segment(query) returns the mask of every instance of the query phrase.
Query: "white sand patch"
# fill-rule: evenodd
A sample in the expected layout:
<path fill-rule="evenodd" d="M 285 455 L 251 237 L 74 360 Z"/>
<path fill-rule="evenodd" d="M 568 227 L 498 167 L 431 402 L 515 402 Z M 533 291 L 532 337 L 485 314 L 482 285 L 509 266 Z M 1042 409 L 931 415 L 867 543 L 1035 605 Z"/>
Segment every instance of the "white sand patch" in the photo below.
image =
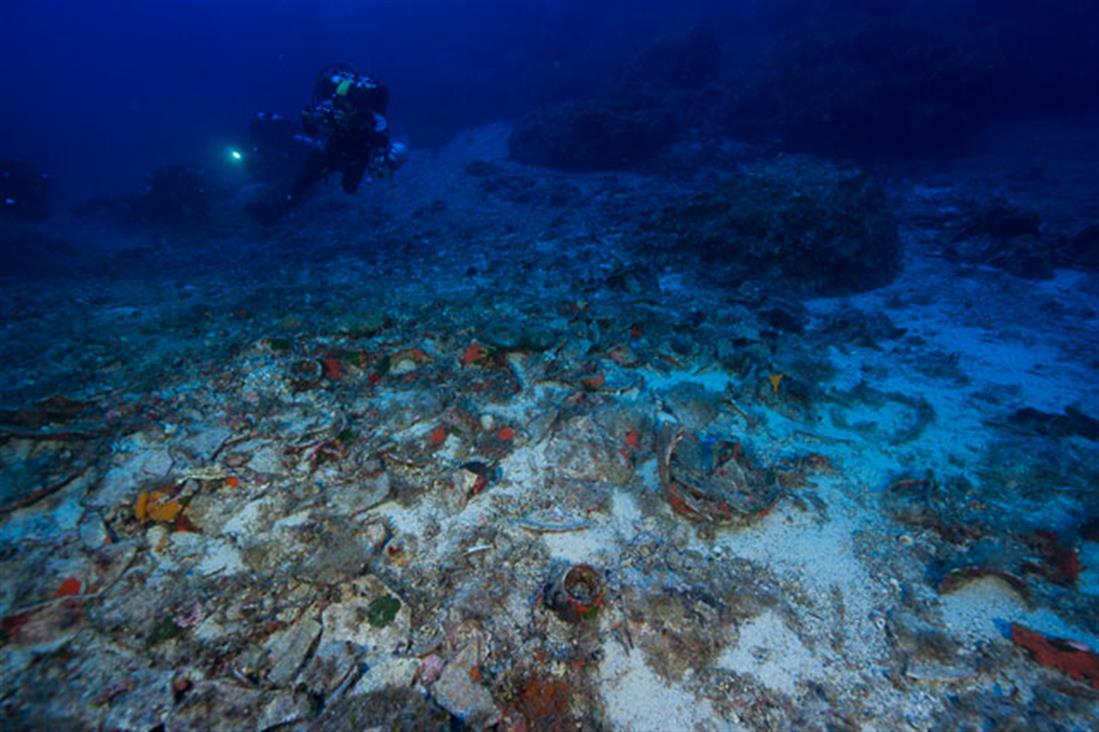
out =
<path fill-rule="evenodd" d="M 830 518 L 824 523 L 817 523 L 810 517 L 797 509 L 781 504 L 758 524 L 740 530 L 720 533 L 714 543 L 734 555 L 774 567 L 790 570 L 802 579 L 803 583 L 818 588 L 827 588 L 837 584 L 846 587 L 868 585 L 872 579 L 854 554 L 853 536 L 856 526 L 851 514 L 837 509 L 835 502 L 830 508 Z"/>
<path fill-rule="evenodd" d="M 620 549 L 614 532 L 604 527 L 594 527 L 588 530 L 559 533 L 547 533 L 542 536 L 552 558 L 574 563 L 602 564 L 604 559 L 611 557 Z"/>
<path fill-rule="evenodd" d="M 767 611 L 741 626 L 738 643 L 725 649 L 716 662 L 719 667 L 754 678 L 771 689 L 792 695 L 796 692 L 798 682 L 803 679 L 819 679 L 824 671 L 820 659 L 802 644 L 796 633 L 786 626 L 778 615 L 771 611 Z"/>
<path fill-rule="evenodd" d="M 398 535 L 422 535 L 427 522 L 430 509 L 428 502 L 425 501 L 415 508 L 406 508 L 394 502 L 383 503 L 371 511 L 370 515 L 380 517 L 388 521 L 391 528 Z"/>
<path fill-rule="evenodd" d="M 850 651 L 868 658 L 881 653 L 885 639 L 881 629 L 872 619 L 885 611 L 881 600 L 874 596 L 886 594 L 888 578 L 873 578 L 855 554 L 854 535 L 860 524 L 860 509 L 839 496 L 833 496 L 829 506 L 828 519 L 823 523 L 816 522 L 813 517 L 782 503 L 761 522 L 745 529 L 720 533 L 714 545 L 720 552 L 761 563 L 801 588 L 820 606 L 830 606 L 833 594 L 838 590 L 844 602 L 844 631 Z"/>
<path fill-rule="evenodd" d="M 637 369 L 638 373 L 643 376 L 649 389 L 658 392 L 669 391 L 680 384 L 689 383 L 698 384 L 708 391 L 720 393 L 725 391 L 726 387 L 735 383 L 733 378 L 727 373 L 716 370 L 711 370 L 698 373 L 681 370 L 672 371 L 666 374 L 649 369 Z"/>
<path fill-rule="evenodd" d="M 612 497 L 610 523 L 620 543 L 627 544 L 641 530 L 644 517 L 639 508 L 634 497 L 626 492 L 619 490 L 614 493 Z"/>
<path fill-rule="evenodd" d="M 1067 623 L 1049 608 L 1028 609 L 1023 599 L 1005 582 L 995 577 L 987 577 L 970 582 L 957 591 L 942 597 L 941 604 L 944 621 L 953 634 L 971 643 L 1004 638 L 1009 623 L 1017 623 L 1044 634 L 1083 642 L 1093 648 L 1099 649 L 1099 637 Z"/>
<path fill-rule="evenodd" d="M 742 729 L 717 718 L 711 704 L 706 700 L 700 700 L 684 689 L 669 685 L 644 664 L 643 655 L 637 651 L 628 655 L 617 642 L 610 640 L 603 645 L 604 657 L 599 670 L 599 677 L 606 710 L 614 729 L 620 732 L 652 732 L 700 730 L 710 731 Z"/>
<path fill-rule="evenodd" d="M 522 496 L 541 487 L 546 479 L 548 468 L 548 461 L 545 456 L 547 441 L 516 449 L 498 464 L 502 474 L 501 484 L 491 486 L 490 496 Z"/>
<path fill-rule="evenodd" d="M 157 571 L 160 574 L 184 568 L 203 576 L 222 575 L 233 575 L 247 570 L 239 550 L 231 542 L 190 532 L 176 532 L 166 535 L 163 527 L 153 527 L 149 533 L 150 540 L 157 540 L 158 544 L 161 536 L 169 536 L 170 552 L 158 552 L 159 565 Z"/>

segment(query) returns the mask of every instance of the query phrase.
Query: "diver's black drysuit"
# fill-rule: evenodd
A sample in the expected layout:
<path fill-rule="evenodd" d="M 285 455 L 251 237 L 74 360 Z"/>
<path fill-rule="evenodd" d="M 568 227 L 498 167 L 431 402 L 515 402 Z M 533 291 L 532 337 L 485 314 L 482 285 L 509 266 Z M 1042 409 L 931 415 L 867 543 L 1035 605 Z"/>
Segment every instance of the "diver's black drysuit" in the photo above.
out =
<path fill-rule="evenodd" d="M 343 190 L 350 194 L 356 192 L 367 170 L 382 172 L 391 148 L 385 116 L 389 95 L 385 86 L 369 77 L 359 74 L 349 65 L 337 65 L 323 69 L 317 80 L 311 105 L 302 112 L 303 130 L 310 136 L 325 135 L 324 147 L 311 152 L 290 193 L 295 199 L 330 172 L 341 172 Z"/>
<path fill-rule="evenodd" d="M 385 116 L 389 95 L 387 87 L 367 76 L 359 74 L 350 65 L 340 64 L 324 68 L 317 79 L 311 103 L 301 113 L 303 134 L 296 134 L 290 121 L 275 115 L 256 115 L 251 128 L 252 148 L 248 165 L 253 175 L 269 182 L 268 194 L 244 207 L 256 221 L 266 225 L 274 223 L 314 185 L 332 172 L 341 173 L 343 190 L 349 194 L 355 193 L 367 172 L 379 177 L 392 173 L 403 162 L 405 151 L 404 145 L 391 143 Z M 292 173 L 283 173 L 297 161 Z"/>

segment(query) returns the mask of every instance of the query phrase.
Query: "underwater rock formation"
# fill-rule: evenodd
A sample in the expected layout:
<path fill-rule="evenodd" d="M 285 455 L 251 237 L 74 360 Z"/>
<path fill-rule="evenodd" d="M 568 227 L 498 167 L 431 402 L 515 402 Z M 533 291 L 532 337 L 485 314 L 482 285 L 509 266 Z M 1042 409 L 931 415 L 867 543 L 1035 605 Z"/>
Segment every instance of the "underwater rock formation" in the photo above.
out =
<path fill-rule="evenodd" d="M 1088 227 L 1077 233 L 1058 254 L 1058 265 L 1092 271 L 1099 271 L 1099 223 Z"/>
<path fill-rule="evenodd" d="M 788 291 L 809 294 L 831 294 L 866 291 L 887 284 L 899 273 L 901 248 L 894 220 L 881 188 L 861 170 L 843 169 L 818 159 L 791 156 L 744 168 L 741 173 L 710 189 L 670 205 L 644 225 L 648 243 L 700 256 L 710 273 L 732 286 L 746 280 L 775 279 Z"/>
<path fill-rule="evenodd" d="M 1054 253 L 1052 245 L 1041 237 L 1039 213 L 1017 207 L 1005 200 L 997 199 L 974 207 L 968 214 L 953 242 L 944 252 L 948 258 L 973 264 L 981 264 L 999 268 L 1017 276 L 1032 279 L 1047 279 L 1053 275 Z"/>

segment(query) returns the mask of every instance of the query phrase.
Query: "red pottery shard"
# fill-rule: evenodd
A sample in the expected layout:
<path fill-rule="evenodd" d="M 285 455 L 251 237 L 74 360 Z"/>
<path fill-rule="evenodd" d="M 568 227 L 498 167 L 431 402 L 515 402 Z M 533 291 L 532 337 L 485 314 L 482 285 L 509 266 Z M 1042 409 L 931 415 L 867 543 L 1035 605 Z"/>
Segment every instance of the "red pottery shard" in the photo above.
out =
<path fill-rule="evenodd" d="M 1074 584 L 1083 570 L 1083 566 L 1079 563 L 1078 550 L 1074 549 L 1069 549 L 1061 552 L 1058 561 L 1058 568 L 1062 576 L 1067 580 L 1066 584 Z"/>
<path fill-rule="evenodd" d="M 438 426 L 432 430 L 429 436 L 429 441 L 432 446 L 439 446 L 446 440 L 447 434 L 446 428 L 442 426 Z"/>
<path fill-rule="evenodd" d="M 1048 637 L 1018 624 L 1011 624 L 1011 639 L 1017 645 L 1027 650 L 1036 662 L 1048 668 L 1054 669 L 1066 674 L 1073 678 L 1089 683 L 1093 688 L 1099 690 L 1099 654 L 1080 644 L 1063 639 Z"/>
<path fill-rule="evenodd" d="M 339 380 L 342 375 L 342 365 L 339 359 L 335 358 L 324 358 L 323 363 L 324 373 L 325 377 L 331 380 Z"/>
<path fill-rule="evenodd" d="M 461 358 L 461 364 L 465 367 L 469 366 L 483 359 L 487 354 L 485 348 L 475 340 L 465 350 Z"/>
<path fill-rule="evenodd" d="M 510 427 L 502 427 L 497 433 L 497 438 L 502 441 L 507 442 L 512 440 L 516 435 L 516 431 Z"/>
<path fill-rule="evenodd" d="M 596 391 L 604 385 L 606 378 L 605 374 L 601 372 L 598 372 L 593 375 L 581 378 L 580 381 L 584 388 L 589 391 Z"/>
<path fill-rule="evenodd" d="M 68 577 L 63 580 L 55 594 L 56 597 L 71 596 L 81 595 L 83 589 L 83 584 L 81 580 L 73 577 Z"/>

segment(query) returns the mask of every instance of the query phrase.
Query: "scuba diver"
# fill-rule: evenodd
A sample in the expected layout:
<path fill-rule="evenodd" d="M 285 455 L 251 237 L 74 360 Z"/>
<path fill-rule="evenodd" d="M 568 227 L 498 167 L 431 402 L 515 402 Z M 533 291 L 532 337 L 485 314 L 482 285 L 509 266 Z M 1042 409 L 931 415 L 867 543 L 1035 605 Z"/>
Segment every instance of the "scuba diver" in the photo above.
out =
<path fill-rule="evenodd" d="M 336 64 L 323 69 L 317 79 L 310 105 L 301 112 L 302 132 L 297 132 L 290 121 L 277 115 L 257 115 L 250 128 L 252 154 L 248 157 L 248 168 L 254 176 L 285 188 L 289 167 L 298 168 L 287 193 L 273 195 L 245 206 L 248 213 L 261 223 L 272 224 L 299 201 L 311 187 L 331 173 L 341 173 L 343 190 L 348 194 L 354 194 L 365 176 L 384 177 L 393 173 L 407 158 L 407 148 L 401 143 L 390 142 L 386 117 L 389 94 L 386 87 L 370 77 L 360 74 L 348 64 Z"/>

